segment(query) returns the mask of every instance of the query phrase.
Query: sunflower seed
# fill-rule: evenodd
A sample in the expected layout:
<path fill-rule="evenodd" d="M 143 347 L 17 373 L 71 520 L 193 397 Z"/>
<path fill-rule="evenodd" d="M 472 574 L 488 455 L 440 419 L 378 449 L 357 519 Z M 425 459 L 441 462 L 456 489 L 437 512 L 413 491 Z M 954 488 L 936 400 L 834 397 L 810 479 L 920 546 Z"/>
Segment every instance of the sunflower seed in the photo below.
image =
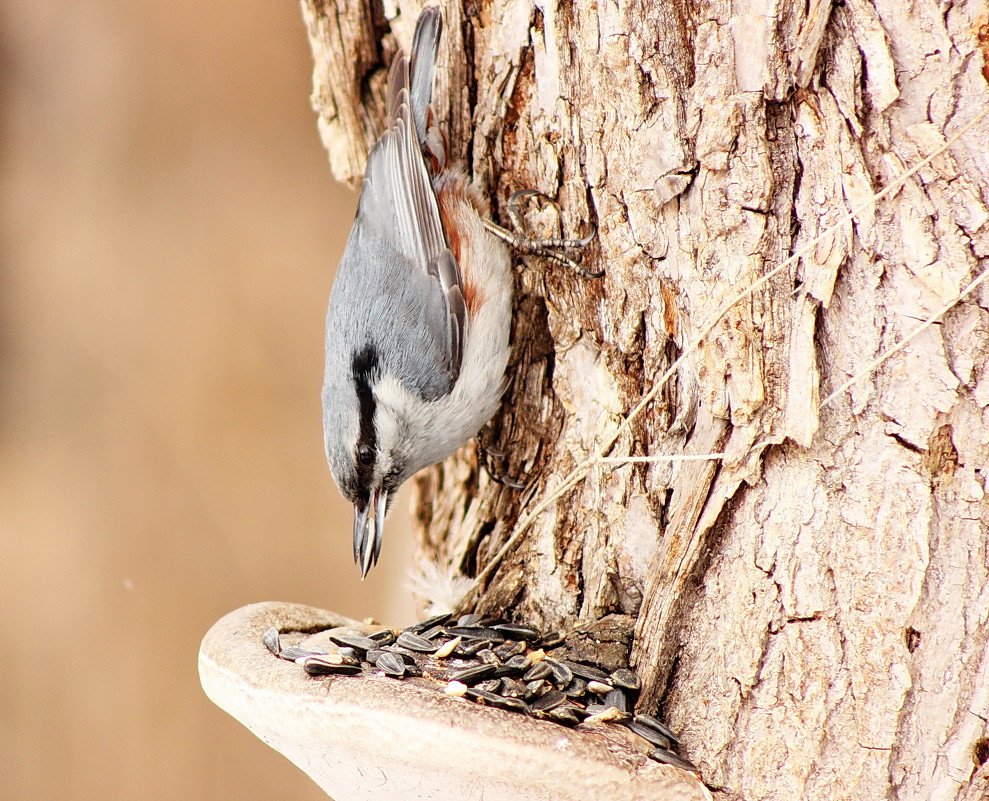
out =
<path fill-rule="evenodd" d="M 628 696 L 621 690 L 616 688 L 606 694 L 604 700 L 605 705 L 613 707 L 626 714 L 630 712 Z"/>
<path fill-rule="evenodd" d="M 555 689 L 551 689 L 537 698 L 529 705 L 533 711 L 540 711 L 547 712 L 567 702 L 567 698 L 563 693 Z"/>
<path fill-rule="evenodd" d="M 303 660 L 302 665 L 307 674 L 316 676 L 321 675 L 353 675 L 361 672 L 361 666 L 333 658 L 339 655 L 331 654 L 327 655 L 313 655 Z"/>
<path fill-rule="evenodd" d="M 553 709 L 547 712 L 543 712 L 540 716 L 566 726 L 576 726 L 580 721 L 575 708 L 568 706 L 562 706 Z"/>
<path fill-rule="evenodd" d="M 639 714 L 634 717 L 633 722 L 640 726 L 645 727 L 658 734 L 675 744 L 679 746 L 679 740 L 673 731 L 664 723 L 654 716 L 646 714 Z M 649 737 L 633 728 L 633 730 L 648 739 Z"/>
<path fill-rule="evenodd" d="M 455 649 L 459 646 L 462 641 L 462 637 L 456 637 L 440 646 L 434 653 L 434 657 L 438 659 L 442 659 L 451 655 Z"/>
<path fill-rule="evenodd" d="M 467 697 L 490 706 L 510 711 L 528 713 L 529 710 L 525 703 L 518 699 L 514 698 L 507 698 L 475 688 L 471 688 L 467 690 Z"/>
<path fill-rule="evenodd" d="M 491 693 L 497 694 L 501 686 L 501 679 L 497 678 L 492 678 L 480 682 L 475 685 L 476 689 Z"/>
<path fill-rule="evenodd" d="M 531 657 L 526 654 L 518 654 L 511 657 L 505 662 L 506 667 L 510 667 L 515 670 L 524 673 L 531 665 Z"/>
<path fill-rule="evenodd" d="M 388 651 L 382 651 L 375 661 L 374 665 L 386 674 L 394 677 L 401 678 L 405 676 L 407 669 L 404 661 L 399 654 Z"/>
<path fill-rule="evenodd" d="M 276 656 L 279 656 L 281 648 L 280 643 L 280 635 L 278 629 L 275 627 L 271 627 L 266 630 L 262 636 L 262 642 L 269 651 Z"/>
<path fill-rule="evenodd" d="M 530 714 L 530 709 L 521 699 L 507 696 L 495 696 L 496 700 L 489 701 L 490 705 L 505 710 L 526 714 Z"/>
<path fill-rule="evenodd" d="M 323 655 L 324 652 L 315 651 L 294 646 L 288 646 L 281 649 L 279 653 L 279 657 L 288 661 L 295 661 L 307 658 L 307 657 Z"/>
<path fill-rule="evenodd" d="M 361 660 L 361 652 L 355 649 L 348 647 L 340 647 L 337 652 L 345 658 L 353 660 L 356 663 Z"/>
<path fill-rule="evenodd" d="M 487 640 L 468 640 L 461 643 L 461 645 L 456 649 L 455 653 L 469 658 L 474 657 L 479 652 L 486 649 L 490 649 L 493 643 Z"/>
<path fill-rule="evenodd" d="M 409 632 L 403 632 L 398 637 L 395 644 L 400 647 L 421 653 L 433 653 L 438 649 L 438 645 L 423 637 Z"/>
<path fill-rule="evenodd" d="M 699 769 L 688 760 L 672 752 L 665 748 L 657 748 L 649 753 L 650 758 L 662 763 L 669 764 L 694 773 L 700 773 Z"/>
<path fill-rule="evenodd" d="M 672 745 L 671 741 L 659 732 L 648 726 L 642 724 L 633 719 L 628 721 L 627 725 L 630 730 L 655 746 L 666 748 L 670 748 Z"/>
<path fill-rule="evenodd" d="M 522 640 L 528 642 L 537 642 L 541 637 L 541 632 L 534 628 L 528 626 L 511 623 L 500 623 L 490 626 L 494 629 L 502 633 L 507 637 L 513 640 Z"/>
<path fill-rule="evenodd" d="M 445 631 L 448 636 L 461 636 L 466 639 L 481 640 L 486 640 L 500 643 L 505 641 L 507 637 L 496 630 L 479 626 L 471 627 L 466 627 L 458 626 L 454 627 L 446 628 Z"/>
<path fill-rule="evenodd" d="M 609 680 L 615 687 L 619 687 L 627 690 L 638 691 L 641 686 L 639 681 L 635 674 L 628 668 L 619 668 L 612 673 Z"/>
<path fill-rule="evenodd" d="M 521 654 L 512 657 L 499 667 L 497 675 L 523 674 L 530 665 L 529 660 L 526 656 Z"/>
<path fill-rule="evenodd" d="M 341 633 L 339 634 L 329 634 L 329 639 L 337 645 L 352 648 L 362 652 L 366 652 L 372 649 L 380 648 L 380 644 L 374 640 L 364 636 L 348 633 Z"/>
<path fill-rule="evenodd" d="M 604 695 L 613 690 L 614 689 L 610 684 L 592 679 L 587 682 L 587 690 L 598 695 Z"/>
<path fill-rule="evenodd" d="M 467 697 L 477 701 L 482 701 L 489 703 L 501 697 L 494 693 L 475 687 L 470 687 L 466 692 Z"/>
<path fill-rule="evenodd" d="M 544 662 L 550 666 L 553 678 L 553 682 L 559 687 L 564 687 L 570 684 L 573 679 L 574 675 L 569 666 L 563 662 L 547 657 Z"/>
<path fill-rule="evenodd" d="M 522 679 L 529 682 L 549 677 L 553 672 L 551 665 L 548 662 L 548 660 L 542 660 L 533 664 L 526 672 Z"/>
<path fill-rule="evenodd" d="M 510 677 L 505 677 L 501 679 L 501 687 L 500 694 L 506 697 L 522 698 L 526 693 L 526 686 L 520 682 Z"/>
<path fill-rule="evenodd" d="M 530 701 L 552 689 L 552 685 L 544 679 L 540 679 L 530 682 L 526 685 L 524 698 L 526 701 Z"/>
<path fill-rule="evenodd" d="M 608 678 L 608 674 L 597 668 L 584 664 L 568 660 L 561 660 L 574 674 L 590 681 L 594 680 L 607 683 Z"/>
<path fill-rule="evenodd" d="M 427 640 L 432 640 L 444 635 L 445 635 L 445 629 L 441 626 L 433 626 L 420 634 L 419 636 L 421 636 Z"/>
<path fill-rule="evenodd" d="M 383 647 L 394 643 L 397 637 L 396 633 L 389 629 L 383 629 L 367 636 L 378 644 L 379 647 Z"/>
<path fill-rule="evenodd" d="M 475 626 L 485 619 L 482 615 L 476 614 L 466 614 L 457 619 L 457 626 L 464 627 L 470 627 Z"/>
<path fill-rule="evenodd" d="M 551 649 L 563 644 L 565 640 L 564 636 L 560 631 L 545 634 L 540 642 L 540 647 L 547 649 Z"/>
<path fill-rule="evenodd" d="M 494 673 L 495 669 L 495 665 L 489 665 L 483 664 L 458 670 L 449 675 L 448 679 L 452 681 L 458 681 L 470 685 L 491 677 Z"/>
<path fill-rule="evenodd" d="M 406 632 L 421 635 L 426 631 L 436 626 L 441 626 L 447 623 L 451 617 L 451 613 L 444 613 L 432 616 L 424 620 L 410 626 L 405 629 Z"/>
<path fill-rule="evenodd" d="M 586 693 L 588 688 L 588 684 L 585 680 L 575 676 L 573 679 L 562 691 L 570 698 L 582 698 Z"/>
<path fill-rule="evenodd" d="M 496 665 L 500 665 L 500 661 L 492 649 L 489 648 L 483 649 L 477 652 L 476 657 L 477 659 L 486 664 Z"/>
<path fill-rule="evenodd" d="M 498 646 L 493 649 L 495 654 L 502 660 L 507 660 L 513 656 L 521 654 L 525 651 L 526 645 L 524 641 L 509 641 Z"/>

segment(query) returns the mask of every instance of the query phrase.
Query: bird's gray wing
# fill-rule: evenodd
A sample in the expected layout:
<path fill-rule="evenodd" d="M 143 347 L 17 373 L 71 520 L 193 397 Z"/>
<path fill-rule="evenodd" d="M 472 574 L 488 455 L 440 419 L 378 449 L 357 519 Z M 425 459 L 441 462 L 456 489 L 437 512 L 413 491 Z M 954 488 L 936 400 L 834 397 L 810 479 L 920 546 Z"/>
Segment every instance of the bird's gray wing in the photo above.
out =
<path fill-rule="evenodd" d="M 466 319 L 466 310 L 461 272 L 447 241 L 437 200 L 417 136 L 409 92 L 409 60 L 400 52 L 390 70 L 387 101 L 389 124 L 369 155 L 358 212 L 358 222 L 370 241 L 386 242 L 397 251 L 399 258 L 393 260 L 395 269 L 421 271 L 433 280 L 420 285 L 419 276 L 409 275 L 410 289 L 419 285 L 439 296 L 441 312 L 426 314 L 422 321 L 435 345 L 440 369 L 453 383 L 459 374 Z M 423 298 L 422 308 L 426 311 L 437 308 L 432 298 Z"/>

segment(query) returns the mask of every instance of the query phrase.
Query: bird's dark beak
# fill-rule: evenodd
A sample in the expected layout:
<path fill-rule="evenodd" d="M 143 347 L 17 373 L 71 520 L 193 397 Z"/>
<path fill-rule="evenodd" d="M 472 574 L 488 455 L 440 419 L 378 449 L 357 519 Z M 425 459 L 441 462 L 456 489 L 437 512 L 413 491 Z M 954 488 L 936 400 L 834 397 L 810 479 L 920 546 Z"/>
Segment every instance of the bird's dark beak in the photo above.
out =
<path fill-rule="evenodd" d="M 354 560 L 360 567 L 363 579 L 378 559 L 382 539 L 384 520 L 388 504 L 387 493 L 379 487 L 370 492 L 367 504 L 362 508 L 355 503 L 354 534 Z"/>

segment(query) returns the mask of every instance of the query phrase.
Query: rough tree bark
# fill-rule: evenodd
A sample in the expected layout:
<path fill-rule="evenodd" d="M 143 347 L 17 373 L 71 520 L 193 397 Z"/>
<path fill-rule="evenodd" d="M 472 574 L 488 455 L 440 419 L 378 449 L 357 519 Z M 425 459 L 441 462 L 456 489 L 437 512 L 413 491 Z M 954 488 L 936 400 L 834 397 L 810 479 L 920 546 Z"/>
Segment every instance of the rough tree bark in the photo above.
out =
<path fill-rule="evenodd" d="M 447 3 L 437 103 L 454 145 L 503 219 L 506 199 L 516 188 L 538 189 L 558 203 L 527 218 L 534 229 L 578 235 L 592 222 L 600 234 L 584 257 L 607 274 L 590 281 L 537 258 L 517 259 L 516 319 L 509 391 L 484 443 L 509 457 L 496 467 L 530 482 L 522 493 L 491 482 L 473 446 L 417 479 L 420 557 L 472 577 L 491 562 L 536 505 L 615 433 L 626 416 L 682 354 L 674 376 L 608 451 L 612 457 L 724 453 L 723 459 L 598 464 L 517 536 L 471 598 L 480 607 L 563 629 L 603 620 L 600 631 L 633 640 L 631 654 L 646 684 L 639 706 L 660 713 L 683 734 L 686 754 L 727 797 L 750 799 L 972 799 L 989 797 L 989 501 L 989 295 L 984 284 L 874 370 L 868 365 L 961 293 L 989 264 L 989 124 L 985 119 L 897 189 L 849 221 L 843 216 L 939 148 L 988 105 L 989 20 L 985 2 L 810 0 L 806 3 L 645 0 L 575 4 L 519 0 Z M 302 0 L 316 61 L 314 101 L 335 176 L 355 184 L 380 125 L 386 67 L 399 44 L 408 45 L 418 8 L 414 3 Z M 730 300 L 836 224 L 834 231 L 729 310 L 696 349 L 689 345 Z M 865 370 L 861 380 L 830 398 L 843 381 Z"/>

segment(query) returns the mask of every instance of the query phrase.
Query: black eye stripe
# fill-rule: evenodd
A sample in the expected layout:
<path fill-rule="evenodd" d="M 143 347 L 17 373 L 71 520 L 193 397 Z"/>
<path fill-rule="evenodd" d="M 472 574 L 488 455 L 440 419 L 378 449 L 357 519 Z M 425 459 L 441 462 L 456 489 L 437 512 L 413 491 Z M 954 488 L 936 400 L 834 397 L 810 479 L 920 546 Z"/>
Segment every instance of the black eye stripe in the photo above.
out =
<path fill-rule="evenodd" d="M 357 461 L 358 483 L 365 488 L 369 487 L 373 474 L 372 468 L 375 461 L 377 440 L 374 424 L 376 405 L 372 387 L 372 383 L 378 374 L 378 354 L 373 345 L 367 344 L 353 355 L 351 369 L 356 391 L 359 408 L 359 429 L 355 456 Z"/>

